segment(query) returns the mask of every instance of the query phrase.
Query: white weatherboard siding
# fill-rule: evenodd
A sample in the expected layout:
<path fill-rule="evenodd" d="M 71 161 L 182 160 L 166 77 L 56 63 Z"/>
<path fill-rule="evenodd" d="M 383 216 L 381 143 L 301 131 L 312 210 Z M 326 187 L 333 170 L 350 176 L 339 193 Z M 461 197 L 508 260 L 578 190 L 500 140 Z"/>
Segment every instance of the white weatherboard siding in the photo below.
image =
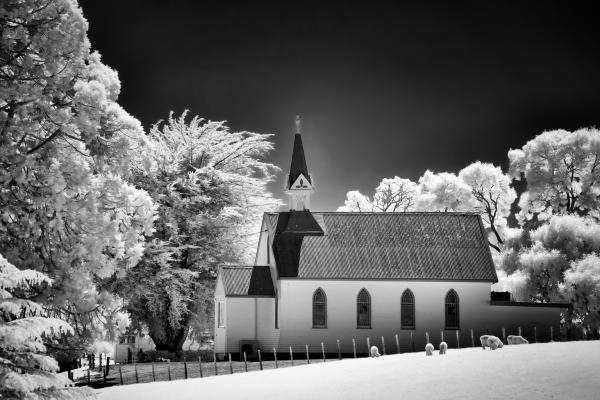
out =
<path fill-rule="evenodd" d="M 256 298 L 257 306 L 257 339 L 262 352 L 272 352 L 273 348 L 278 348 L 280 330 L 275 328 L 275 298 Z"/>
<path fill-rule="evenodd" d="M 240 340 L 252 340 L 256 338 L 256 313 L 255 298 L 235 297 L 227 297 L 226 308 L 226 328 L 227 332 L 226 339 L 226 347 L 224 352 L 228 352 L 235 353 L 239 352 L 239 344 Z"/>
<path fill-rule="evenodd" d="M 219 327 L 218 320 L 219 320 L 218 311 L 218 303 L 220 302 L 225 305 L 222 310 L 225 314 L 226 317 L 227 313 L 227 303 L 222 278 L 223 277 L 219 276 L 216 283 L 214 299 L 215 304 L 214 305 L 214 351 L 218 353 L 225 352 L 226 346 L 227 337 L 227 333 L 226 326 L 222 327 Z"/>
<path fill-rule="evenodd" d="M 341 352 L 352 353 L 352 338 L 356 339 L 357 351 L 364 354 L 367 350 L 366 338 L 369 337 L 371 345 L 377 345 L 382 350 L 381 337 L 383 335 L 388 352 L 396 352 L 395 334 L 399 335 L 401 351 L 410 351 L 410 332 L 414 335 L 415 348 L 419 351 L 425 344 L 425 332 L 429 333 L 431 342 L 439 344 L 444 329 L 444 338 L 452 347 L 456 347 L 456 330 L 445 330 L 445 296 L 450 289 L 454 289 L 459 297 L 460 343 L 463 348 L 471 344 L 470 329 L 474 329 L 475 343 L 480 335 L 487 333 L 501 335 L 501 326 L 509 321 L 515 326 L 531 327 L 530 321 L 538 323 L 541 337 L 541 329 L 549 330 L 549 326 L 556 323 L 560 309 L 531 307 L 503 306 L 490 306 L 490 282 L 440 281 L 398 281 L 310 280 L 282 279 L 281 283 L 279 351 L 285 351 L 291 345 L 295 351 L 305 351 L 306 343 L 314 353 L 320 351 L 320 343 L 324 342 L 328 352 L 337 352 L 336 338 L 340 340 Z M 400 330 L 400 297 L 406 288 L 411 289 L 415 297 L 415 330 Z M 315 290 L 320 287 L 325 291 L 327 298 L 327 328 L 312 328 L 312 297 Z M 365 287 L 371 295 L 371 329 L 358 329 L 356 319 L 356 301 L 358 292 Z"/>

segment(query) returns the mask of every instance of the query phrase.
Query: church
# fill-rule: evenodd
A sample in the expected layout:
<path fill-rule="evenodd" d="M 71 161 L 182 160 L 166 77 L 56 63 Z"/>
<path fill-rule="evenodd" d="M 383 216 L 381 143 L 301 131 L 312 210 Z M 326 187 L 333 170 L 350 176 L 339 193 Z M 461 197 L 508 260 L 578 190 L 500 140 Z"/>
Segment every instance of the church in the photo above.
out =
<path fill-rule="evenodd" d="M 443 338 L 451 348 L 471 346 L 481 334 L 505 335 L 521 333 L 529 342 L 559 340 L 560 315 L 567 308 L 567 304 L 547 304 L 511 301 L 509 292 L 493 293 L 490 286 L 498 280 L 480 215 L 475 213 L 437 212 L 368 213 L 356 212 L 315 212 L 310 209 L 310 199 L 316 190 L 313 177 L 308 170 L 299 124 L 297 119 L 290 170 L 285 183 L 285 192 L 289 198 L 289 210 L 264 214 L 254 266 L 224 266 L 219 269 L 215 291 L 215 316 L 214 339 L 215 353 L 223 358 L 227 353 L 254 355 L 260 349 L 263 354 L 299 352 L 321 353 L 321 342 L 327 353 L 352 353 L 367 354 L 367 343 L 388 348 L 388 352 L 423 350 L 427 335 L 436 348 Z"/>

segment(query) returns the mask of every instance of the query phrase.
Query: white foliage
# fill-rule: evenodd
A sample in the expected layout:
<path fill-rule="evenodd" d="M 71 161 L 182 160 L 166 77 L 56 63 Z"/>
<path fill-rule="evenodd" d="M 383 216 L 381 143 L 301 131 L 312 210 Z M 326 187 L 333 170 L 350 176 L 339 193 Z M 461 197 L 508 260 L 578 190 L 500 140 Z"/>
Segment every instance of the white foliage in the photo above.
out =
<path fill-rule="evenodd" d="M 393 178 L 384 178 L 376 188 L 372 199 L 358 191 L 349 191 L 346 196 L 345 204 L 337 209 L 338 212 L 402 212 L 413 211 L 416 197 L 417 185 L 410 180 L 396 176 Z"/>
<path fill-rule="evenodd" d="M 536 216 L 540 220 L 548 219 L 553 214 L 573 213 L 577 212 L 587 214 L 597 219 L 600 218 L 600 131 L 595 128 L 584 128 L 573 132 L 558 130 L 544 132 L 528 142 L 520 149 L 510 150 L 508 154 L 510 167 L 509 172 L 513 178 L 518 179 L 523 175 L 527 183 L 527 190 L 521 196 L 519 203 L 521 210 L 518 216 L 521 221 L 529 220 Z"/>
<path fill-rule="evenodd" d="M 418 194 L 416 205 L 417 211 L 473 211 L 475 207 L 475 203 L 471 191 L 471 187 L 461 180 L 455 174 L 444 172 L 437 174 L 427 170 L 423 176 L 419 179 Z"/>

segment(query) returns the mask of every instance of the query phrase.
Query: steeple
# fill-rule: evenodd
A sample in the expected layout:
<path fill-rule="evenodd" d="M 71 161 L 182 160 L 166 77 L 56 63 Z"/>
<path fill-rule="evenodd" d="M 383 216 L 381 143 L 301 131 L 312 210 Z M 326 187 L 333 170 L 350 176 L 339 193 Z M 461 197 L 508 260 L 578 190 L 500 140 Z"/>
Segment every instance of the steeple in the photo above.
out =
<path fill-rule="evenodd" d="M 291 210 L 308 210 L 310 207 L 310 195 L 314 192 L 313 181 L 312 177 L 308 171 L 301 136 L 301 123 L 300 116 L 296 116 L 295 123 L 296 130 L 292 155 L 290 170 L 285 183 L 285 192 L 290 198 L 289 206 Z"/>

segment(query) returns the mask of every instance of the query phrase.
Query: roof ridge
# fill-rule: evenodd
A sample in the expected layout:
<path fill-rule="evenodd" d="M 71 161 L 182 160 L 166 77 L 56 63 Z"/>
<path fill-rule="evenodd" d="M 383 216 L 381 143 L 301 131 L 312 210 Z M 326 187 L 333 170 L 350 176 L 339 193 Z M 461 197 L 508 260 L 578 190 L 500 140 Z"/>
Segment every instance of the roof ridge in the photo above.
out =
<path fill-rule="evenodd" d="M 471 211 L 419 211 L 397 212 L 364 212 L 342 211 L 309 211 L 313 214 L 329 214 L 352 215 L 481 215 L 481 212 Z M 281 211 L 279 212 L 264 212 L 265 215 L 279 215 L 290 211 Z"/>

